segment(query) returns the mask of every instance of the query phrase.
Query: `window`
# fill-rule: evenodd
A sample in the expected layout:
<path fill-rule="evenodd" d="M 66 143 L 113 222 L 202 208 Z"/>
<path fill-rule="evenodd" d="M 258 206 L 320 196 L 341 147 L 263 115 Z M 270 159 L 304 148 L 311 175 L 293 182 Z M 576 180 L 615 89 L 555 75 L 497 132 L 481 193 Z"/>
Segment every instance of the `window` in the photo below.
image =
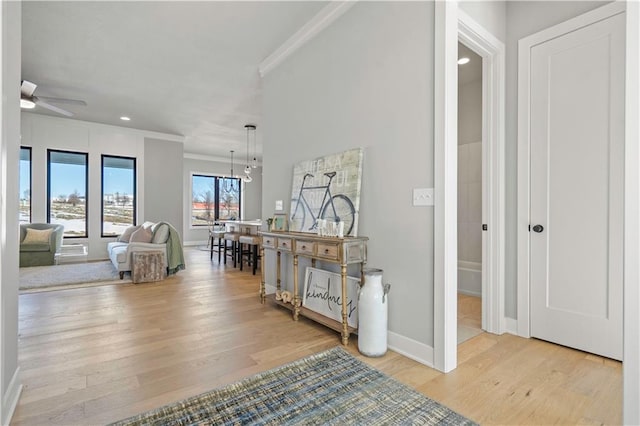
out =
<path fill-rule="evenodd" d="M 110 237 L 120 235 L 127 227 L 136 223 L 136 159 L 132 158 L 102 155 L 102 237 Z"/>
<path fill-rule="evenodd" d="M 47 200 L 47 222 L 54 224 L 62 224 L 64 228 L 64 237 L 88 237 L 87 220 L 88 154 L 82 153 L 52 150 L 47 150 L 48 173 Z"/>
<path fill-rule="evenodd" d="M 218 215 L 215 219 L 224 219 L 235 220 L 240 219 L 240 194 L 241 180 L 237 178 L 218 178 L 219 201 L 218 205 L 219 209 Z"/>
<path fill-rule="evenodd" d="M 31 180 L 32 176 L 31 147 L 21 147 L 20 150 L 19 177 L 19 197 L 20 202 L 19 213 L 19 222 L 24 223 L 31 223 Z"/>
<path fill-rule="evenodd" d="M 215 176 L 201 175 L 194 174 L 192 177 L 192 193 L 191 226 L 204 226 L 208 225 L 208 221 L 213 220 L 225 219 L 236 220 L 240 218 L 240 208 L 241 180 L 238 178 L 227 178 Z"/>

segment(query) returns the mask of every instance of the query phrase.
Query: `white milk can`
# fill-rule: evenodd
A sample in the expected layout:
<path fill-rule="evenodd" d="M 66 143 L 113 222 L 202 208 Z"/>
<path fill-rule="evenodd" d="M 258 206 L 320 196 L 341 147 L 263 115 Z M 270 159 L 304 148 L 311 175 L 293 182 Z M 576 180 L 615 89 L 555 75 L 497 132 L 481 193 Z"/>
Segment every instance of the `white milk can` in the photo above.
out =
<path fill-rule="evenodd" d="M 358 300 L 358 348 L 361 353 L 366 356 L 375 357 L 383 356 L 387 350 L 388 299 L 387 294 L 390 288 L 390 284 L 382 284 L 382 269 L 364 269 L 364 285 L 359 289 Z"/>

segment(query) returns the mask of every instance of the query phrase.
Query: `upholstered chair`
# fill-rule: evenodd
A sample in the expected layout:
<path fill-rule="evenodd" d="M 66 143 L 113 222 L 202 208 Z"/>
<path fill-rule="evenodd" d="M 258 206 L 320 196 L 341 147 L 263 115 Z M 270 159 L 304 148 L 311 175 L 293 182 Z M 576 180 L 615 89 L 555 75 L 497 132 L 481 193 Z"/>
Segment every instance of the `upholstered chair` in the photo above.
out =
<path fill-rule="evenodd" d="M 55 263 L 55 255 L 59 252 L 62 245 L 64 226 L 57 224 L 33 223 L 28 224 L 20 224 L 20 267 L 52 265 Z"/>

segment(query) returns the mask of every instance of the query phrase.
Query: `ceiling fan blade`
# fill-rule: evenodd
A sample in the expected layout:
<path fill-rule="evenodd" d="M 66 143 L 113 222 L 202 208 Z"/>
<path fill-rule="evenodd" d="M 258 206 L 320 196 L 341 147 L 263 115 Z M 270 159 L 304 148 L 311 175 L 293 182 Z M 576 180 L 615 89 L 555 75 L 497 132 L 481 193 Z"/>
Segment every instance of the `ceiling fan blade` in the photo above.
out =
<path fill-rule="evenodd" d="M 34 92 L 37 87 L 37 85 L 33 83 L 26 80 L 22 80 L 21 85 L 21 93 L 27 97 L 32 97 Z"/>
<path fill-rule="evenodd" d="M 59 98 L 43 96 L 38 96 L 38 99 L 50 102 L 65 104 L 82 106 L 86 106 L 87 104 L 85 101 L 81 100 L 69 99 L 63 98 Z"/>
<path fill-rule="evenodd" d="M 68 111 L 58 107 L 54 106 L 43 101 L 38 98 L 34 97 L 34 101 L 37 105 L 50 110 L 69 117 L 73 116 L 74 114 Z"/>

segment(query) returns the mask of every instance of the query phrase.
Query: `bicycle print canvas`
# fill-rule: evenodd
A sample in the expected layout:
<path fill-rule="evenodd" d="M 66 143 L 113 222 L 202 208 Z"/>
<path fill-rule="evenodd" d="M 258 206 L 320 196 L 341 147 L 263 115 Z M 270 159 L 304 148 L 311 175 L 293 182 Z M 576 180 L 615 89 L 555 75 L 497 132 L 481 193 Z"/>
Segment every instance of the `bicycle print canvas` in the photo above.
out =
<path fill-rule="evenodd" d="M 289 227 L 290 231 L 298 232 L 317 233 L 317 219 L 324 219 L 330 222 L 343 222 L 344 236 L 357 236 L 359 206 L 361 186 L 363 151 L 362 147 L 299 163 L 294 166 Z"/>

